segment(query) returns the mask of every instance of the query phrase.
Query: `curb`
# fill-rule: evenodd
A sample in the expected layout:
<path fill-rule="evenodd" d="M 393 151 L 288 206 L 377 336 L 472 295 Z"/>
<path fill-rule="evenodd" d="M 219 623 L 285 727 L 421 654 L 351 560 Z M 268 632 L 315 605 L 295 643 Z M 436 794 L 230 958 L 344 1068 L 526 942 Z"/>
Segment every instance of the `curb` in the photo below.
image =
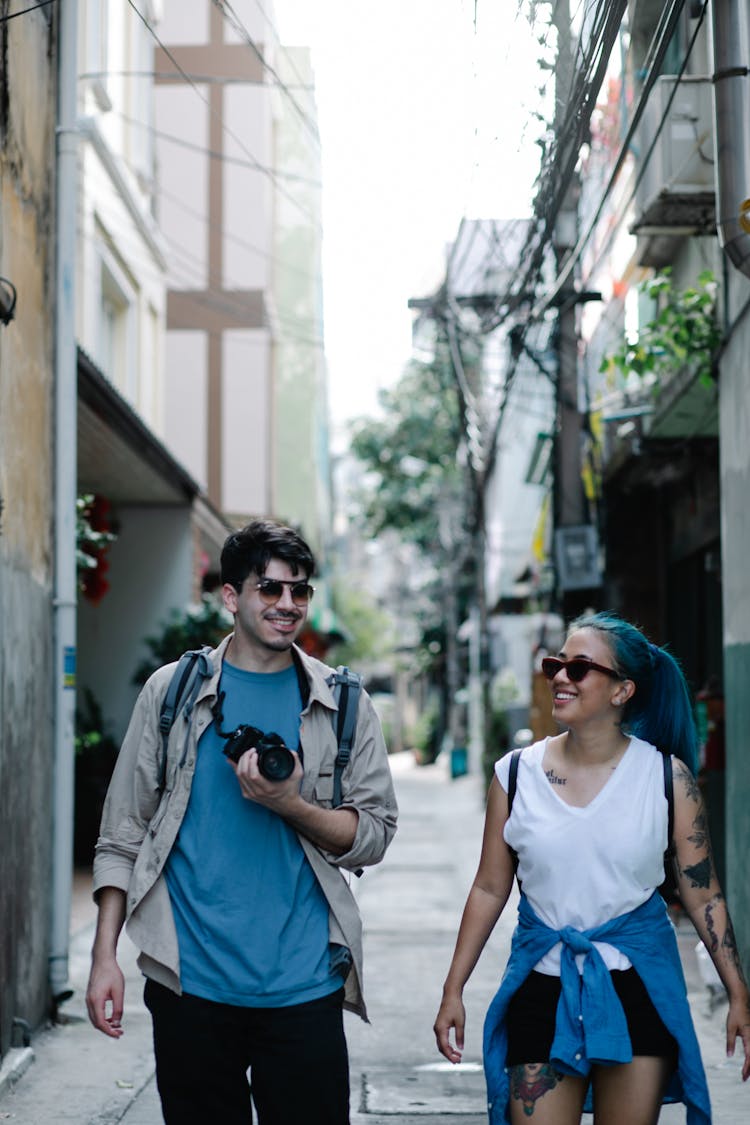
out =
<path fill-rule="evenodd" d="M 11 1048 L 3 1058 L 0 1067 L 0 1099 L 14 1087 L 35 1060 L 34 1050 L 30 1047 Z"/>

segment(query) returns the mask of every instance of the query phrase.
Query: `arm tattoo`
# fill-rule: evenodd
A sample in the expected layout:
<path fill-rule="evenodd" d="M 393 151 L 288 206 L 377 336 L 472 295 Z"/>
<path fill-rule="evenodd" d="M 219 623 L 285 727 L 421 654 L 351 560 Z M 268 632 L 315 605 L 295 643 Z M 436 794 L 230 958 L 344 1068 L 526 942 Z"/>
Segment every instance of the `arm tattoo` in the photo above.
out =
<path fill-rule="evenodd" d="M 715 895 L 707 905 L 704 910 L 704 916 L 710 941 L 708 946 L 709 952 L 716 952 L 719 946 L 718 936 L 716 932 L 713 914 L 714 907 L 719 900 L 723 899 L 723 895 Z"/>
<path fill-rule="evenodd" d="M 724 936 L 721 945 L 726 952 L 727 958 L 735 967 L 741 980 L 744 982 L 744 976 L 743 969 L 736 942 L 731 921 L 727 915 L 727 924 Z"/>
<path fill-rule="evenodd" d="M 565 785 L 568 779 L 558 776 L 553 769 L 550 769 L 544 772 L 551 785 Z"/>
<path fill-rule="evenodd" d="M 708 848 L 709 844 L 709 837 L 707 819 L 703 812 L 699 812 L 693 823 L 693 835 L 689 836 L 688 840 L 695 845 L 696 848 Z"/>
<path fill-rule="evenodd" d="M 697 803 L 701 804 L 701 793 L 697 782 L 688 768 L 681 761 L 677 765 L 676 775 L 681 779 L 685 788 L 686 795 Z"/>
<path fill-rule="evenodd" d="M 549 1091 L 554 1090 L 563 1079 L 564 1075 L 556 1070 L 548 1063 L 537 1063 L 512 1066 L 510 1071 L 511 1085 L 511 1096 L 522 1102 L 524 1115 L 528 1117 L 533 1115 L 536 1103 Z"/>
<path fill-rule="evenodd" d="M 692 888 L 708 888 L 710 884 L 712 875 L 712 864 L 710 855 L 709 855 L 695 864 L 682 869 L 683 874 L 690 880 Z"/>

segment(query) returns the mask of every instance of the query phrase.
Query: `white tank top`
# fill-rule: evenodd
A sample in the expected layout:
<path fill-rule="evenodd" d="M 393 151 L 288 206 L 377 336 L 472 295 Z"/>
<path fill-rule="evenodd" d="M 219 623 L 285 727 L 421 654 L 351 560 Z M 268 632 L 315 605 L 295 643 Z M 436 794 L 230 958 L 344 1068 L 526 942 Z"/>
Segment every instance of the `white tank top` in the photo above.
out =
<path fill-rule="evenodd" d="M 603 788 L 587 806 L 578 808 L 565 803 L 544 773 L 543 761 L 547 740 L 539 741 L 523 751 L 519 763 L 516 790 L 511 812 L 504 829 L 504 839 L 519 855 L 518 875 L 532 908 L 549 927 L 558 930 L 568 925 L 578 930 L 590 929 L 640 906 L 664 879 L 663 855 L 668 841 L 668 808 L 665 795 L 662 756 L 654 746 L 634 737 Z M 610 944 L 595 943 L 609 970 L 630 968 L 630 961 Z M 556 944 L 534 968 L 550 975 L 559 975 L 561 943 Z M 510 761 L 509 753 L 494 766 L 500 784 L 507 793 Z M 583 954 L 576 958 L 582 972 Z"/>

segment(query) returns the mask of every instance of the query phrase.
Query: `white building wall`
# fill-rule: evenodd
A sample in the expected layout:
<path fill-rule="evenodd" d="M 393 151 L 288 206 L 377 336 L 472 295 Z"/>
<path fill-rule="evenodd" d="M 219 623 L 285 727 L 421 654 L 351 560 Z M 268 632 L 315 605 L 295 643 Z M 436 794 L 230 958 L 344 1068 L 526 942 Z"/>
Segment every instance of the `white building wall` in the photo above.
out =
<path fill-rule="evenodd" d="M 268 472 L 271 431 L 271 392 L 269 380 L 263 376 L 270 366 L 270 341 L 266 334 L 254 332 L 234 332 L 225 334 L 224 356 L 223 407 L 225 423 L 222 459 L 224 508 L 228 512 L 255 515 L 269 514 L 270 498 L 270 483 Z"/>
<path fill-rule="evenodd" d="M 157 114 L 158 137 L 156 143 L 159 200 L 158 211 L 159 223 L 168 248 L 168 282 L 171 288 L 204 288 L 208 286 L 208 227 L 211 221 L 208 212 L 208 135 L 209 105 L 201 98 L 207 98 L 207 87 L 199 84 L 198 92 L 191 87 L 160 87 L 158 91 Z"/>
<path fill-rule="evenodd" d="M 165 246 L 152 213 L 153 168 L 151 143 L 153 123 L 150 75 L 141 73 L 153 41 L 148 30 L 128 6 L 87 0 L 80 5 L 80 56 L 79 111 L 81 118 L 81 155 L 77 316 L 77 336 L 82 347 L 153 430 L 160 436 L 163 430 L 163 350 L 160 342 L 165 328 Z"/>
<path fill-rule="evenodd" d="M 207 338 L 204 332 L 174 331 L 168 333 L 166 342 L 167 368 L 176 375 L 167 381 L 165 400 L 167 420 L 166 427 L 173 453 L 203 490 L 207 485 L 207 436 L 205 422 L 206 403 L 208 390 L 207 351 Z"/>

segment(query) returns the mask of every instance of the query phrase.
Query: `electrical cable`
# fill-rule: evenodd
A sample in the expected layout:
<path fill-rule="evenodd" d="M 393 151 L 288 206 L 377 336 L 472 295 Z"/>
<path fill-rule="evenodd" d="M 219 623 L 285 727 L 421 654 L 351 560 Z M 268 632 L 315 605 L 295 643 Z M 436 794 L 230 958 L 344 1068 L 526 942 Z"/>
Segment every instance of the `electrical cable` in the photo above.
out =
<path fill-rule="evenodd" d="M 665 55 L 678 18 L 686 0 L 673 0 L 658 48 L 644 84 L 643 89 L 603 194 L 593 216 L 560 271 L 551 290 L 533 307 L 529 315 L 530 320 L 538 319 L 561 291 L 593 232 L 616 181 L 630 149 L 630 145 L 646 106 L 649 94 L 659 75 L 658 70 Z M 642 166 L 639 182 L 643 175 L 657 138 L 664 126 L 670 107 L 696 38 L 694 33 L 669 101 L 660 122 L 654 139 Z M 704 0 L 704 6 L 699 20 L 701 24 L 709 1 Z"/>
<path fill-rule="evenodd" d="M 278 192 L 300 210 L 317 230 L 321 229 L 320 221 L 306 210 L 279 182 L 275 173 L 261 164 L 254 155 L 214 109 L 199 87 L 187 73 L 158 35 L 154 27 L 139 9 L 133 0 L 127 0 L 128 3 L 175 68 L 195 92 L 199 98 L 208 108 L 211 115 L 217 119 L 226 135 L 230 137 L 246 155 L 256 169 L 266 175 L 274 184 Z"/>
<path fill-rule="evenodd" d="M 213 5 L 217 8 L 225 20 L 253 52 L 261 63 L 265 71 L 270 74 L 276 85 L 282 90 L 318 145 L 320 145 L 320 137 L 317 124 L 303 108 L 292 94 L 289 88 L 266 59 L 263 53 L 258 47 L 240 18 L 227 0 L 212 0 Z"/>
<path fill-rule="evenodd" d="M 562 113 L 557 114 L 565 123 L 540 173 L 540 186 L 534 206 L 534 218 L 530 224 L 526 245 L 519 259 L 528 263 L 519 284 L 510 286 L 496 304 L 496 311 L 484 320 L 483 331 L 490 331 L 508 315 L 527 300 L 531 281 L 537 279 L 546 250 L 546 245 L 565 194 L 573 177 L 581 143 L 588 127 L 612 48 L 618 34 L 627 0 L 617 0 L 617 4 L 600 0 L 598 13 L 604 20 L 597 20 L 586 62 L 586 69 L 571 85 L 571 97 L 581 99 L 573 104 L 567 102 Z M 593 80 L 588 74 L 594 65 Z"/>
<path fill-rule="evenodd" d="M 598 257 L 588 271 L 587 280 L 591 277 L 600 263 L 635 197 L 646 172 L 658 140 L 667 122 L 669 113 L 707 11 L 709 0 L 704 0 L 703 6 L 697 18 L 697 22 L 687 48 L 663 112 L 648 148 L 639 162 L 639 170 L 629 194 L 620 205 L 620 217 L 609 232 Z M 586 232 L 586 242 L 581 247 L 581 252 L 585 247 L 598 221 L 609 193 L 614 186 L 617 175 L 613 172 L 589 228 Z M 622 145 L 626 145 L 632 131 L 630 129 Z"/>
<path fill-rule="evenodd" d="M 11 20 L 50 5 L 57 0 L 41 0 L 37 3 L 20 11 L 8 14 L 4 16 L 0 16 L 0 24 L 6 23 Z"/>
<path fill-rule="evenodd" d="M 109 116 L 116 116 L 132 126 L 148 133 L 155 138 L 203 155 L 226 164 L 242 167 L 272 175 L 282 179 L 301 183 L 322 190 L 322 182 L 266 165 L 261 165 L 257 160 L 249 161 L 192 142 L 173 134 L 165 132 L 122 111 L 113 109 L 108 111 Z"/>

